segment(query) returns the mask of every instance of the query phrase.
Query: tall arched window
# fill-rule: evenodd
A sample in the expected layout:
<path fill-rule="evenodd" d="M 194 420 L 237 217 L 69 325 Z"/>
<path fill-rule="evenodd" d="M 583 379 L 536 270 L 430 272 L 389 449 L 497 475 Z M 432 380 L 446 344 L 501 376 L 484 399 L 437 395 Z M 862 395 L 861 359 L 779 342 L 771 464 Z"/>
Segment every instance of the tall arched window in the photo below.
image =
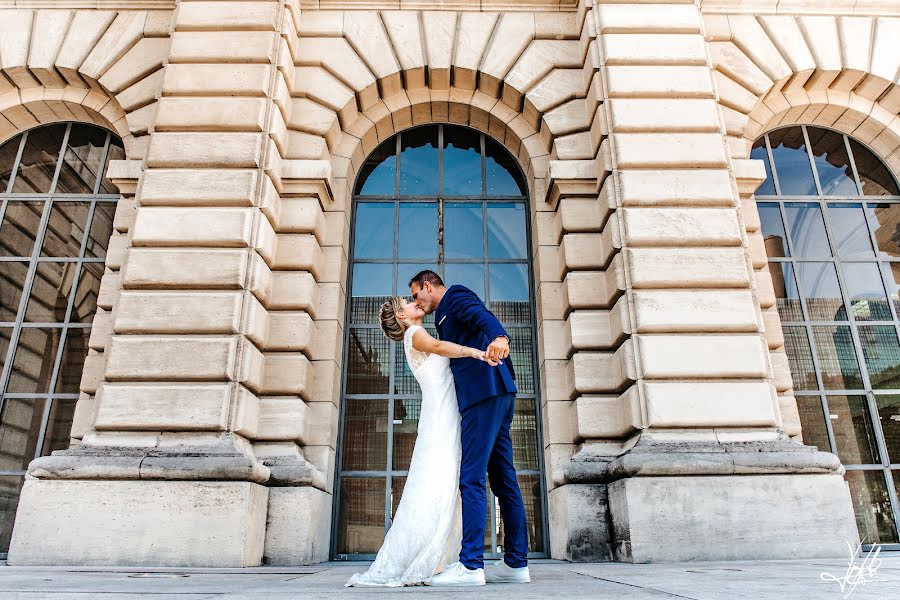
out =
<path fill-rule="evenodd" d="M 900 488 L 900 357 L 898 288 L 900 284 L 900 193 L 894 176 L 867 147 L 841 133 L 813 126 L 793 126 L 772 131 L 755 142 L 751 157 L 764 160 L 768 177 L 757 193 L 757 202 L 801 420 L 804 443 L 835 453 L 844 464 L 863 543 L 897 544 L 900 509 L 897 493 Z"/>
<path fill-rule="evenodd" d="M 7 551 L 20 489 L 27 466 L 33 459 L 67 447 L 100 284 L 118 194 L 114 185 L 104 176 L 109 160 L 125 158 L 121 141 L 108 131 L 92 125 L 61 123 L 32 129 L 0 145 L 0 341 L 0 556 Z"/>
<path fill-rule="evenodd" d="M 463 284 L 475 291 L 502 322 L 511 336 L 511 348 L 519 392 L 512 428 L 515 460 L 529 524 L 530 549 L 536 557 L 545 555 L 545 498 L 536 365 L 536 334 L 531 271 L 527 186 L 515 160 L 499 143 L 472 129 L 448 125 L 430 125 L 404 131 L 381 144 L 364 163 L 354 189 L 350 289 L 347 309 L 344 372 L 337 472 L 333 554 L 339 559 L 372 557 L 378 551 L 400 498 L 414 445 L 421 400 L 418 387 L 406 364 L 401 346 L 386 340 L 378 325 L 378 307 L 392 295 L 409 295 L 408 280 L 421 269 L 430 268 L 441 274 L 447 284 Z M 485 553 L 489 557 L 502 553 L 502 526 L 497 505 L 489 493 Z M 425 324 L 436 335 L 431 316 Z"/>

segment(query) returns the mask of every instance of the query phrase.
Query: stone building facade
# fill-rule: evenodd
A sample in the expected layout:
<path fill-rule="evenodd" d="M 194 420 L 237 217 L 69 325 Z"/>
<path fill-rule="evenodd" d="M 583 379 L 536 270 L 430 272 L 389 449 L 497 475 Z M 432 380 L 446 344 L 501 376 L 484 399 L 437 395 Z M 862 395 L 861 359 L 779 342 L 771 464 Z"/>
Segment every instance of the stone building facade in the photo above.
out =
<path fill-rule="evenodd" d="M 0 135 L 3 371 L 0 404 L 0 536 L 10 564 L 280 565 L 369 556 L 376 551 L 402 489 L 403 457 L 414 441 L 416 401 L 395 349 L 371 334 L 371 305 L 403 289 L 410 268 L 435 264 L 451 282 L 478 272 L 492 308 L 517 322 L 514 359 L 531 386 L 517 408 L 517 466 L 528 505 L 533 555 L 580 561 L 649 561 L 839 556 L 856 540 L 896 545 L 900 520 L 900 404 L 897 278 L 900 151 L 900 4 L 894 0 L 567 0 L 380 2 L 349 0 L 8 0 L 0 2 Z M 491 509 L 486 553 L 502 549 L 502 525 Z M 404 251 L 404 226 L 423 235 Z"/>

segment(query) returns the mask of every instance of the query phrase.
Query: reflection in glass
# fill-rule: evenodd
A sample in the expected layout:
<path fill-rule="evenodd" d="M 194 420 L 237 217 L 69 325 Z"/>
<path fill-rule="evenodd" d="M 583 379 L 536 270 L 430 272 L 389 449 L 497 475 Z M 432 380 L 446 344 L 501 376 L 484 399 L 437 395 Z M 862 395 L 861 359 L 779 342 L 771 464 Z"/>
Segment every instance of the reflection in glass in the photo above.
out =
<path fill-rule="evenodd" d="M 831 256 L 831 252 L 827 238 L 821 209 L 818 203 L 810 202 L 790 202 L 785 204 L 785 211 L 794 251 L 796 257 L 822 258 Z"/>
<path fill-rule="evenodd" d="M 56 393 L 78 393 L 84 362 L 88 352 L 88 342 L 90 334 L 90 329 L 73 327 L 67 330 L 66 339 L 64 346 L 55 388 Z"/>
<path fill-rule="evenodd" d="M 393 460 L 391 468 L 395 470 L 408 470 L 409 468 L 417 434 L 418 423 L 421 412 L 421 399 L 395 399 L 394 404 L 393 427 Z"/>
<path fill-rule="evenodd" d="M 73 124 L 70 132 L 67 149 L 64 156 L 55 193 L 74 194 L 92 194 L 97 180 L 97 175 L 100 171 L 104 147 L 108 133 L 98 128 L 80 124 Z"/>
<path fill-rule="evenodd" d="M 878 204 L 868 204 L 866 210 L 870 225 L 873 231 L 880 257 L 900 257 L 900 204 L 892 204 L 880 203 Z"/>
<path fill-rule="evenodd" d="M 488 196 L 526 196 L 526 187 L 524 182 L 521 178 L 520 172 L 515 160 L 506 149 L 489 137 L 485 137 L 486 190 Z"/>
<path fill-rule="evenodd" d="M 352 296 L 350 300 L 350 320 L 354 323 L 373 323 L 377 322 L 380 307 L 392 294 L 391 284 L 393 276 L 393 268 L 391 264 L 358 263 L 353 266 L 352 285 Z"/>
<path fill-rule="evenodd" d="M 60 323 L 64 321 L 69 298 L 78 264 L 73 262 L 49 262 L 43 261 L 38 264 L 28 301 L 24 319 L 29 322 L 51 322 Z"/>
<path fill-rule="evenodd" d="M 885 471 L 879 470 L 847 470 L 843 478 L 848 482 L 861 542 L 866 544 L 887 543 L 894 543 L 898 541 L 897 532 L 885 479 Z"/>
<path fill-rule="evenodd" d="M 787 321 L 802 321 L 803 317 L 799 294 L 795 280 L 792 263 L 786 262 L 781 263 L 773 262 L 768 264 L 776 297 L 777 309 L 782 320 Z"/>
<path fill-rule="evenodd" d="M 32 253 L 45 203 L 30 201 L 25 202 L 13 201 L 8 201 L 0 229 L 0 252 L 3 256 L 30 257 Z"/>
<path fill-rule="evenodd" d="M 60 328 L 29 327 L 21 330 L 6 391 L 16 393 L 47 393 L 62 332 Z"/>
<path fill-rule="evenodd" d="M 824 388 L 838 390 L 858 389 L 862 387 L 862 380 L 849 326 L 813 326 L 811 329 Z"/>
<path fill-rule="evenodd" d="M 889 463 L 900 464 L 900 395 L 875 395 L 875 401 L 889 459 Z"/>
<path fill-rule="evenodd" d="M 118 194 L 118 189 L 107 176 L 107 171 L 106 167 L 114 160 L 121 160 L 125 159 L 125 152 L 120 140 L 116 139 L 110 141 L 106 162 L 99 192 L 102 194 Z"/>
<path fill-rule="evenodd" d="M 19 168 L 14 180 L 12 191 L 16 193 L 30 193 L 45 194 L 50 192 L 67 124 L 61 123 L 35 129 L 28 132 Z"/>
<path fill-rule="evenodd" d="M 489 258 L 527 258 L 525 210 L 524 204 L 492 204 L 488 206 L 487 215 L 488 254 Z"/>
<path fill-rule="evenodd" d="M 12 334 L 12 328 L 8 327 L 2 327 L 0 330 L 0 373 L 5 366 L 10 346 L 10 342 Z"/>
<path fill-rule="evenodd" d="M 846 290 L 851 302 L 851 312 L 855 321 L 878 321 L 891 320 L 892 318 L 877 262 L 855 262 L 853 263 L 843 263 L 842 268 Z"/>
<path fill-rule="evenodd" d="M 805 299 L 810 321 L 843 321 L 848 319 L 843 303 L 834 264 L 830 262 L 804 262 L 796 264 L 799 287 Z"/>
<path fill-rule="evenodd" d="M 781 195 L 791 196 L 810 195 L 816 195 L 817 191 L 801 127 L 790 127 L 770 132 L 769 138 L 778 179 Z"/>
<path fill-rule="evenodd" d="M 807 128 L 810 143 L 822 193 L 827 196 L 858 196 L 858 190 L 854 178 L 843 136 L 833 131 L 820 128 Z"/>
<path fill-rule="evenodd" d="M 396 476 L 396 475 L 391 478 L 391 519 L 395 518 L 396 511 L 399 505 L 406 482 L 406 476 Z"/>
<path fill-rule="evenodd" d="M 544 546 L 542 526 L 543 522 L 540 480 L 540 475 L 521 474 L 517 477 L 525 509 L 528 534 L 529 552 L 542 550 Z M 498 535 L 498 544 L 502 538 Z"/>
<path fill-rule="evenodd" d="M 520 399 L 515 401 L 515 411 L 510 429 L 510 435 L 512 441 L 515 467 L 519 470 L 538 470 L 540 466 L 540 457 L 536 442 L 537 419 L 534 399 Z"/>
<path fill-rule="evenodd" d="M 16 317 L 23 290 L 28 269 L 28 262 L 0 262 L 0 321 L 13 322 Z"/>
<path fill-rule="evenodd" d="M 0 551 L 5 552 L 8 550 L 10 541 L 21 488 L 24 481 L 24 476 L 12 475 L 14 476 L 0 476 Z"/>
<path fill-rule="evenodd" d="M 482 195 L 482 180 L 480 134 L 474 130 L 464 128 L 444 127 L 443 169 L 444 195 Z"/>
<path fill-rule="evenodd" d="M 347 399 L 344 409 L 344 433 L 342 451 L 342 469 L 351 471 L 385 470 L 387 466 L 387 442 L 388 400 L 367 400 Z"/>
<path fill-rule="evenodd" d="M 451 264 L 445 264 L 445 274 L 444 279 L 445 283 L 448 287 L 452 285 L 463 285 L 471 290 L 483 300 L 485 298 L 484 271 L 484 264 Z"/>
<path fill-rule="evenodd" d="M 896 196 L 900 195 L 896 181 L 884 164 L 875 154 L 853 139 L 848 139 L 864 195 L 875 196 Z"/>
<path fill-rule="evenodd" d="M 43 417 L 45 399 L 36 399 L 6 398 L 0 410 L 0 470 L 25 470 L 30 462 L 35 458 L 41 421 Z"/>
<path fill-rule="evenodd" d="M 100 263 L 82 263 L 72 310 L 70 317 L 70 322 L 90 323 L 96 311 L 98 297 L 104 266 Z"/>
<path fill-rule="evenodd" d="M 91 222 L 90 232 L 88 238 L 84 256 L 91 258 L 105 258 L 109 240 L 113 230 L 113 220 L 116 207 L 114 203 L 104 202 L 96 202 Z"/>
<path fill-rule="evenodd" d="M 832 452 L 829 442 L 825 418 L 820 397 L 800 395 L 796 397 L 796 401 L 801 424 L 802 438 L 805 445 L 814 446 L 825 452 Z"/>
<path fill-rule="evenodd" d="M 828 208 L 835 247 L 838 255 L 843 258 L 868 258 L 874 255 L 864 212 L 861 204 L 845 204 L 829 204 Z"/>
<path fill-rule="evenodd" d="M 66 257 L 75 257 L 79 256 L 90 207 L 90 202 L 82 202 L 54 201 L 51 208 L 41 252 L 41 256 Z"/>
<path fill-rule="evenodd" d="M 750 158 L 755 159 L 762 160 L 765 167 L 766 179 L 756 191 L 755 196 L 774 195 L 776 193 L 767 149 L 764 136 L 755 142 L 752 148 Z"/>
<path fill-rule="evenodd" d="M 9 183 L 12 178 L 12 170 L 15 164 L 15 160 L 22 141 L 22 137 L 15 137 L 0 146 L 0 193 L 6 193 L 8 188 Z"/>
<path fill-rule="evenodd" d="M 814 390 L 818 388 L 813 360 L 805 327 L 787 326 L 783 328 L 785 346 L 794 386 L 796 390 Z"/>
<path fill-rule="evenodd" d="M 870 381 L 873 389 L 889 389 L 900 388 L 900 346 L 894 326 L 877 325 L 879 326 L 860 326 L 858 330 L 864 358 L 869 374 Z"/>
<path fill-rule="evenodd" d="M 61 399 L 57 398 L 52 401 L 45 437 L 42 446 L 41 455 L 46 456 L 57 450 L 63 450 L 69 447 L 71 429 L 74 416 L 76 401 L 72 399 Z"/>
<path fill-rule="evenodd" d="M 356 209 L 356 220 L 354 244 L 354 257 L 359 258 L 391 258 L 394 254 L 394 219 L 395 203 L 358 203 Z"/>
<path fill-rule="evenodd" d="M 419 127 L 403 132 L 400 137 L 401 148 L 400 161 L 400 195 L 406 195 L 430 196 L 439 194 L 438 128 L 433 127 Z"/>
<path fill-rule="evenodd" d="M 396 187 L 396 142 L 393 138 L 378 146 L 374 152 L 367 158 L 360 171 L 355 195 L 394 195 Z"/>
<path fill-rule="evenodd" d="M 535 394 L 534 374 L 532 366 L 532 332 L 530 327 L 506 327 L 510 340 L 510 357 L 518 390 L 521 394 Z"/>
<path fill-rule="evenodd" d="M 831 395 L 826 398 L 836 445 L 837 454 L 843 464 L 870 464 L 879 461 L 877 444 L 868 410 L 865 395 L 839 396 Z"/>
<path fill-rule="evenodd" d="M 384 394 L 388 393 L 389 373 L 390 342 L 379 328 L 350 328 L 348 342 L 347 394 Z"/>
<path fill-rule="evenodd" d="M 437 273 L 440 273 L 437 265 L 433 263 L 416 263 L 412 264 L 404 263 L 397 264 L 397 272 L 396 289 L 398 295 L 410 296 L 410 289 L 409 282 L 415 275 L 424 270 L 431 270 Z"/>
<path fill-rule="evenodd" d="M 490 296 L 489 308 L 501 322 L 506 323 L 512 322 L 523 323 L 530 323 L 531 317 L 529 294 L 527 265 L 520 263 L 513 264 L 505 263 L 489 265 L 489 274 Z"/>
<path fill-rule="evenodd" d="M 385 501 L 386 481 L 381 478 L 342 477 L 340 487 L 340 516 L 338 530 L 338 543 L 337 552 L 341 554 L 375 554 L 383 543 L 385 522 Z"/>
<path fill-rule="evenodd" d="M 438 254 L 438 212 L 436 203 L 399 203 L 398 257 L 402 259 L 436 259 Z"/>
<path fill-rule="evenodd" d="M 444 250 L 446 259 L 469 258 L 480 258 L 484 256 L 484 236 L 482 215 L 483 203 L 453 203 L 447 202 L 444 208 Z"/>
<path fill-rule="evenodd" d="M 778 257 L 786 257 L 790 255 L 780 209 L 778 204 L 772 203 L 758 203 L 757 206 L 759 213 L 762 233 L 766 250 L 767 256 L 771 258 Z"/>

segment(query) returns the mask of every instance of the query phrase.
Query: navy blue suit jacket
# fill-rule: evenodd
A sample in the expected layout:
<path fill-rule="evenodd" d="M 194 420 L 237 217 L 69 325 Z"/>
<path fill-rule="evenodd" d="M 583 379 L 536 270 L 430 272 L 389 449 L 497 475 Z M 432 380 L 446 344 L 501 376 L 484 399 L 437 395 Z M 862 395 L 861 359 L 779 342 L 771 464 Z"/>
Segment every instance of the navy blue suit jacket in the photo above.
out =
<path fill-rule="evenodd" d="M 486 307 L 475 293 L 462 285 L 452 285 L 447 290 L 435 311 L 435 323 L 440 339 L 484 350 L 496 337 L 508 335 L 496 317 Z M 476 358 L 451 358 L 450 366 L 454 376 L 458 405 L 461 411 L 485 399 L 495 396 L 517 392 L 511 358 L 504 359 L 503 364 L 495 367 Z"/>

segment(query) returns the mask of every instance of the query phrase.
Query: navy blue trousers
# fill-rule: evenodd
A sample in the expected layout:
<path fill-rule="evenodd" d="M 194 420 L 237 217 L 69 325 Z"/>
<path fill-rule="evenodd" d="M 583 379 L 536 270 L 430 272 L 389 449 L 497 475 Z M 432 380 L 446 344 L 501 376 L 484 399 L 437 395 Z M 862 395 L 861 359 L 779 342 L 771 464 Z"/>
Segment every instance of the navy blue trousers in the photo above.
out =
<path fill-rule="evenodd" d="M 517 568 L 526 566 L 528 549 L 526 517 L 514 465 L 510 428 L 515 408 L 515 395 L 508 394 L 489 398 L 461 411 L 461 438 L 462 450 L 459 485 L 462 499 L 463 527 L 460 562 L 470 569 L 483 568 L 483 560 L 487 505 L 485 474 L 489 479 L 492 492 L 497 497 L 504 526 L 504 560 L 508 566 Z"/>

